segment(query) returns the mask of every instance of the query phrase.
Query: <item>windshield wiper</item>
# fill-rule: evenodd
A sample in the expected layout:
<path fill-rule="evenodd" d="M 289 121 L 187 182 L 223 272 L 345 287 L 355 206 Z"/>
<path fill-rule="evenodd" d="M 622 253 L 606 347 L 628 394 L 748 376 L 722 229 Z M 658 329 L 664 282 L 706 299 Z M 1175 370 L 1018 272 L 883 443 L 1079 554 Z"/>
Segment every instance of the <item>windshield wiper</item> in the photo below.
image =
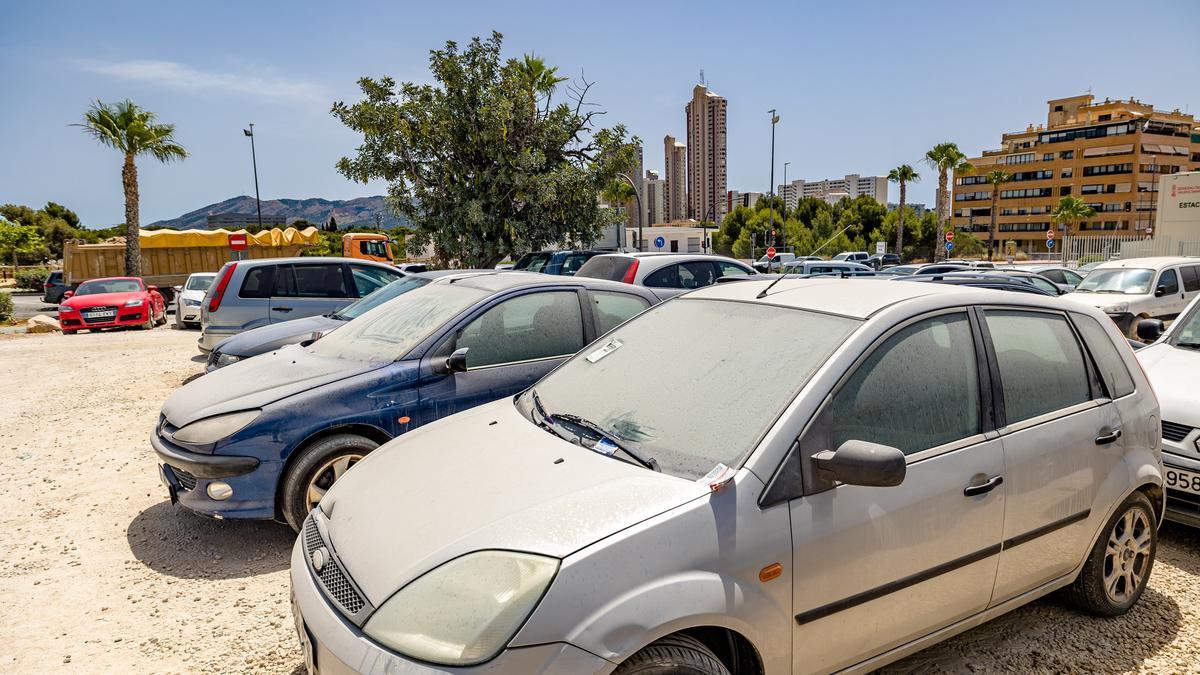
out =
<path fill-rule="evenodd" d="M 657 462 L 654 458 L 648 457 L 638 451 L 619 442 L 608 432 L 595 423 L 579 416 L 567 413 L 557 413 L 549 419 L 559 420 L 584 429 L 596 435 L 598 439 L 609 442 L 617 449 L 622 451 L 646 468 L 656 471 L 660 470 Z"/>
<path fill-rule="evenodd" d="M 1200 342 L 1185 342 L 1181 341 L 1175 343 L 1176 346 L 1185 348 L 1194 349 L 1200 349 Z"/>

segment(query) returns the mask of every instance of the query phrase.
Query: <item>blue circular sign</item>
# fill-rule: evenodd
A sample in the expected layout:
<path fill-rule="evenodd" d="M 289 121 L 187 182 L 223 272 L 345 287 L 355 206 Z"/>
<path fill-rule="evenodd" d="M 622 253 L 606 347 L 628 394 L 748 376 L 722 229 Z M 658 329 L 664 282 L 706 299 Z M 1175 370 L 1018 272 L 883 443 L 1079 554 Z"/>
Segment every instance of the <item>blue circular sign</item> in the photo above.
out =
<path fill-rule="evenodd" d="M 1054 240 L 1052 239 L 1047 239 L 1046 241 L 1046 245 L 1047 249 L 1053 249 L 1054 245 Z"/>
<path fill-rule="evenodd" d="M 953 242 L 947 241 L 945 245 L 946 252 L 947 251 L 949 251 L 953 250 L 954 246 Z"/>
<path fill-rule="evenodd" d="M 665 238 L 662 236 L 658 236 L 655 240 L 655 246 L 658 248 L 663 248 L 665 244 Z"/>

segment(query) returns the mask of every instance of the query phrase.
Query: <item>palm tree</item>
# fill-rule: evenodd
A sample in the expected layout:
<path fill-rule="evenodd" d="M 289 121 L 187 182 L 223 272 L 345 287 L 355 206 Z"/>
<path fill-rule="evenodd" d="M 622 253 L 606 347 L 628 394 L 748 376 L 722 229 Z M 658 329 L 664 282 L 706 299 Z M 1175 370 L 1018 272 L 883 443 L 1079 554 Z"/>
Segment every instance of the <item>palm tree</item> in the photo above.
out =
<path fill-rule="evenodd" d="M 1064 259 L 1066 254 L 1066 237 L 1071 234 L 1071 224 L 1083 220 L 1090 219 L 1096 215 L 1096 210 L 1078 197 L 1069 195 L 1061 198 L 1058 204 L 1051 213 L 1052 221 L 1064 225 L 1064 241 L 1062 242 Z"/>
<path fill-rule="evenodd" d="M 514 63 L 524 85 L 528 88 L 532 96 L 536 97 L 545 96 L 546 100 L 546 111 L 549 111 L 551 95 L 559 83 L 564 82 L 567 78 L 557 76 L 557 67 L 547 67 L 543 58 L 530 54 L 525 54 L 522 60 Z"/>
<path fill-rule="evenodd" d="M 924 160 L 930 167 L 936 169 L 939 177 L 936 208 L 938 220 L 937 234 L 935 240 L 933 257 L 936 262 L 939 255 L 940 243 L 944 237 L 950 214 L 948 182 L 948 173 L 953 172 L 955 176 L 968 174 L 974 171 L 974 167 L 966 161 L 967 156 L 959 150 L 958 146 L 952 142 L 944 142 L 936 145 L 926 153 Z"/>
<path fill-rule="evenodd" d="M 126 243 L 125 248 L 125 275 L 140 276 L 141 272 L 138 174 L 135 159 L 139 155 L 149 154 L 163 163 L 186 158 L 189 154 L 174 138 L 175 124 L 156 124 L 154 113 L 144 110 L 129 100 L 107 105 L 97 100 L 85 114 L 83 124 L 76 124 L 103 145 L 113 148 L 123 154 L 122 180 L 125 200 Z"/>
<path fill-rule="evenodd" d="M 999 190 L 1000 186 L 1011 181 L 1011 175 L 1001 170 L 992 170 L 985 175 L 985 181 L 992 186 L 991 197 L 990 222 L 988 244 L 988 261 L 993 260 L 994 244 L 997 233 L 997 225 Z"/>
<path fill-rule="evenodd" d="M 907 183 L 919 181 L 921 176 L 909 165 L 903 164 L 889 171 L 888 177 L 889 181 L 898 183 L 900 191 L 896 247 L 896 256 L 902 256 L 902 249 L 905 221 L 906 189 Z"/>

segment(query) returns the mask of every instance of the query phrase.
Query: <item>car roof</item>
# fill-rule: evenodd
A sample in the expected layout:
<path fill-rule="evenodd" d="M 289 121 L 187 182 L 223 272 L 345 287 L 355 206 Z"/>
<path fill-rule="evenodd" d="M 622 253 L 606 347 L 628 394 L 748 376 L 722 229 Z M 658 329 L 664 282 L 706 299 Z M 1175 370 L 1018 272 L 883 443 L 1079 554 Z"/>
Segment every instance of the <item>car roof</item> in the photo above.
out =
<path fill-rule="evenodd" d="M 1157 270 L 1171 265 L 1192 263 L 1193 264 L 1200 264 L 1200 257 L 1167 256 L 1149 257 L 1127 259 L 1103 262 L 1092 270 L 1131 268 L 1144 269 L 1148 268 Z"/>
<path fill-rule="evenodd" d="M 641 259 L 670 260 L 717 259 L 732 260 L 728 257 L 713 254 L 695 253 L 650 252 L 612 252 L 602 254 L 597 258 L 602 256 L 623 257 L 633 257 Z"/>
<path fill-rule="evenodd" d="M 393 264 L 339 256 L 297 256 L 293 257 L 263 258 L 236 261 L 239 267 L 252 267 L 276 264 L 311 263 L 352 263 L 387 268 L 395 268 Z"/>
<path fill-rule="evenodd" d="M 104 277 L 88 279 L 81 283 L 106 281 L 127 280 L 143 281 L 141 277 L 133 276 L 114 276 L 112 277 Z"/>
<path fill-rule="evenodd" d="M 450 278 L 438 279 L 442 283 L 453 283 L 486 291 L 491 293 L 518 288 L 542 286 L 558 286 L 571 285 L 599 289 L 611 290 L 638 295 L 644 297 L 652 297 L 652 294 L 638 286 L 601 279 L 574 276 L 551 275 L 521 271 L 499 270 L 473 270 L 445 276 Z"/>

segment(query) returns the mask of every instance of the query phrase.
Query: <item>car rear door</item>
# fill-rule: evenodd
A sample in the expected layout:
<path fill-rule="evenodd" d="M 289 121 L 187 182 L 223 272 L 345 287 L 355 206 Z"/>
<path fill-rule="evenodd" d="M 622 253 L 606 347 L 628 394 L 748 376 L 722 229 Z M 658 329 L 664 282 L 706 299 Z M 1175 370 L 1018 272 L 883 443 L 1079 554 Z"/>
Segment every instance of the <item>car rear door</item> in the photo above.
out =
<path fill-rule="evenodd" d="M 1183 294 L 1184 308 L 1194 298 L 1200 293 L 1200 265 L 1183 265 L 1178 268 L 1181 280 L 1181 290 Z"/>
<path fill-rule="evenodd" d="M 270 301 L 270 319 L 272 323 L 313 316 L 318 316 L 331 313 L 343 307 L 353 299 L 352 284 L 344 265 L 336 262 L 321 262 L 317 263 L 295 263 L 280 266 L 276 269 L 274 291 Z"/>

